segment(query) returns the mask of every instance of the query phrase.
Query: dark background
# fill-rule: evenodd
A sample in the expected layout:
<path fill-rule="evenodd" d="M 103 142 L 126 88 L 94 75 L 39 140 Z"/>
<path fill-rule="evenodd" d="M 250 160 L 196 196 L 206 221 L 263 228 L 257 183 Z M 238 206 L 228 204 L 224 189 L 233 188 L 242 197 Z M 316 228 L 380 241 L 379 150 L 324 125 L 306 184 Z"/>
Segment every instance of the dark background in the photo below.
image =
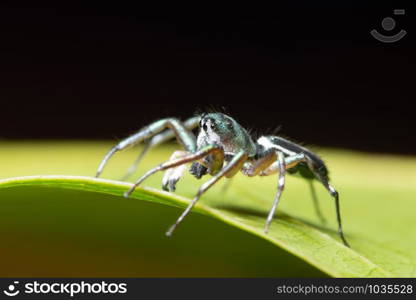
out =
<path fill-rule="evenodd" d="M 393 16 L 393 9 L 407 7 L 396 1 L 394 5 L 369 4 L 332 4 L 328 2 L 278 5 L 250 15 L 210 4 L 205 7 L 163 8 L 170 11 L 169 15 L 126 2 L 94 3 L 58 2 L 53 4 L 36 6 L 15 2 L 0 4 L 0 138 L 48 138 L 119 139 L 157 118 L 168 116 L 188 117 L 197 111 L 208 107 L 223 108 L 244 125 L 258 132 L 271 132 L 281 125 L 280 134 L 310 144 L 349 148 L 370 151 L 416 154 L 415 124 L 413 107 L 415 82 L 414 75 L 415 58 L 414 28 L 410 26 L 412 11 L 408 8 L 405 16 Z M 381 34 L 393 34 L 404 28 L 408 35 L 398 43 L 384 44 L 374 39 L 369 33 L 371 29 L 378 29 Z M 381 20 L 388 15 L 396 19 L 396 28 L 390 33 L 382 29 Z"/>

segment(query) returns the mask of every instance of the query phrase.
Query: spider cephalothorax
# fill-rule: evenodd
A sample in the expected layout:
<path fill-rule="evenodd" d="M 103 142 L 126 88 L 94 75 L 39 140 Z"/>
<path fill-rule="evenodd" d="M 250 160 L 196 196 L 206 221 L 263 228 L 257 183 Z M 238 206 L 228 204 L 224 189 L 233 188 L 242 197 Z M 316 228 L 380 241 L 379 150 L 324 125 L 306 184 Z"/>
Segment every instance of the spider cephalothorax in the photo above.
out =
<path fill-rule="evenodd" d="M 207 145 L 214 144 L 222 146 L 223 150 L 226 155 L 233 155 L 243 149 L 249 156 L 254 156 L 256 153 L 256 146 L 247 131 L 236 122 L 233 118 L 221 113 L 211 113 L 209 114 L 204 114 L 201 118 L 199 123 L 200 125 L 200 129 L 197 138 L 197 147 L 200 149 Z"/>
<path fill-rule="evenodd" d="M 170 139 L 175 136 L 184 149 L 173 153 L 170 160 L 159 165 L 146 173 L 125 193 L 126 198 L 149 176 L 159 171 L 166 171 L 162 183 L 163 190 L 174 191 L 177 183 L 183 175 L 188 163 L 193 163 L 188 171 L 198 179 L 205 175 L 210 174 L 211 178 L 201 186 L 196 196 L 176 222 L 168 231 L 166 235 L 171 235 L 175 228 L 191 210 L 203 193 L 223 177 L 230 178 L 240 171 L 247 176 L 266 176 L 279 173 L 278 191 L 267 219 L 264 231 L 267 233 L 284 188 L 286 171 L 291 174 L 296 173 L 309 180 L 317 214 L 324 221 L 319 208 L 312 183 L 313 178 L 321 182 L 335 200 L 338 223 L 339 234 L 344 244 L 348 246 L 342 230 L 338 193 L 329 183 L 328 172 L 324 163 L 320 157 L 304 147 L 278 136 L 262 136 L 254 141 L 248 132 L 231 117 L 222 113 L 206 113 L 183 122 L 173 118 L 162 119 L 151 124 L 121 142 L 110 150 L 99 166 L 96 177 L 100 175 L 108 159 L 116 152 L 145 141 L 145 148 L 128 173 L 126 177 L 134 172 L 140 160 L 149 149 Z M 191 131 L 198 126 L 199 128 L 197 138 Z"/>
<path fill-rule="evenodd" d="M 197 149 L 199 150 L 209 145 L 216 145 L 222 148 L 224 153 L 224 159 L 227 163 L 240 149 L 244 149 L 249 156 L 254 156 L 256 153 L 256 146 L 247 131 L 236 122 L 233 118 L 221 113 L 210 113 L 208 114 L 204 114 L 200 117 L 199 126 L 199 130 L 197 138 Z M 210 167 L 212 163 L 212 156 L 210 155 L 200 162 L 193 162 L 189 172 L 199 179 L 200 178 L 208 173 L 214 175 Z"/>

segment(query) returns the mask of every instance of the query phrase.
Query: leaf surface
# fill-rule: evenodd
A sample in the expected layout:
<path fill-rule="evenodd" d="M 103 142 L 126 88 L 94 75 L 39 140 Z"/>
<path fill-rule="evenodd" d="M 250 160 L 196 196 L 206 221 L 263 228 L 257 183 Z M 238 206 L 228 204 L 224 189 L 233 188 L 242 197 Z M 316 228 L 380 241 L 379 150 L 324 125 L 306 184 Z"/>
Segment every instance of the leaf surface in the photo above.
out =
<path fill-rule="evenodd" d="M 86 234 L 92 231 L 85 226 L 100 227 L 108 236 L 98 233 L 102 240 L 112 239 L 111 247 L 121 247 L 116 241 L 123 236 L 131 239 L 137 230 L 137 239 L 150 241 L 148 246 L 123 241 L 123 251 L 132 257 L 120 259 L 128 265 L 118 269 L 121 276 L 129 269 L 128 263 L 135 259 L 134 253 L 159 261 L 163 255 L 153 256 L 155 251 L 161 253 L 168 248 L 170 258 L 183 258 L 184 251 L 178 243 L 186 239 L 194 241 L 185 243 L 189 251 L 209 235 L 208 240 L 223 252 L 218 254 L 206 244 L 207 252 L 193 258 L 201 264 L 204 259 L 207 266 L 216 256 L 224 270 L 217 273 L 203 270 L 182 272 L 184 276 L 198 274 L 202 276 L 324 276 L 323 273 L 336 277 L 414 277 L 416 263 L 414 229 L 416 225 L 414 214 L 416 204 L 414 200 L 416 164 L 415 159 L 331 150 L 322 151 L 341 196 L 342 213 L 346 235 L 352 248 L 344 247 L 336 233 L 335 212 L 331 197 L 316 183 L 321 205 L 329 223 L 323 227 L 315 216 L 307 184 L 302 179 L 289 178 L 278 213 L 267 235 L 263 231 L 265 220 L 276 190 L 276 178 L 246 178 L 239 176 L 233 180 L 230 190 L 225 194 L 221 184 L 209 191 L 195 207 L 194 212 L 177 230 L 171 240 L 165 237 L 164 232 L 194 195 L 201 182 L 187 176 L 179 183 L 177 193 L 167 193 L 155 188 L 159 186 L 161 174 L 152 177 L 128 199 L 121 197 L 131 184 L 114 180 L 87 177 L 93 173 L 108 145 L 103 143 L 3 143 L 0 160 L 2 164 L 0 187 L 1 227 L 6 240 L 20 241 L 17 236 L 36 232 L 37 242 L 45 238 L 49 244 L 55 242 L 44 237 L 44 231 L 51 231 L 57 240 L 60 232 L 53 232 L 54 224 L 76 243 L 84 260 L 89 252 L 82 247 L 99 247 L 100 239 L 89 245 L 87 235 L 75 236 L 81 229 L 76 226 L 79 219 Z M 117 155 L 102 176 L 118 179 L 137 153 L 131 151 Z M 156 150 L 147 157 L 135 177 L 169 157 L 172 147 L 164 147 Z M 145 276 L 176 276 L 175 272 L 168 273 L 165 264 L 178 263 L 166 260 L 157 273 L 156 262 L 149 263 Z M 241 257 L 241 261 L 228 267 L 241 269 L 229 272 L 225 258 L 242 249 L 238 245 L 252 250 Z M 153 216 L 140 214 L 142 202 L 151 203 Z M 292 261 L 294 270 L 308 270 L 303 274 L 291 273 L 285 261 Z M 256 265 L 256 258 L 262 270 L 248 269 L 249 264 Z M 97 266 L 91 274 L 107 274 Z M 98 254 L 104 257 L 115 256 L 107 251 Z M 67 209 L 75 218 L 63 214 Z M 7 253 L 8 249 L 3 242 L 2 251 Z M 52 219 L 51 214 L 56 214 L 61 219 Z M 255 256 L 256 252 L 265 254 L 260 258 Z M 274 267 L 266 271 L 267 262 Z M 139 214 L 140 221 L 130 214 Z M 233 246 L 226 243 L 231 240 L 235 239 Z M 178 207 L 182 209 L 166 209 L 164 207 Z M 273 272 L 280 265 L 285 268 Z M 206 217 L 195 218 L 198 213 Z M 73 175 L 51 175 L 60 173 Z M 112 222 L 112 211 L 116 224 Z M 43 225 L 40 216 L 46 220 Z"/>

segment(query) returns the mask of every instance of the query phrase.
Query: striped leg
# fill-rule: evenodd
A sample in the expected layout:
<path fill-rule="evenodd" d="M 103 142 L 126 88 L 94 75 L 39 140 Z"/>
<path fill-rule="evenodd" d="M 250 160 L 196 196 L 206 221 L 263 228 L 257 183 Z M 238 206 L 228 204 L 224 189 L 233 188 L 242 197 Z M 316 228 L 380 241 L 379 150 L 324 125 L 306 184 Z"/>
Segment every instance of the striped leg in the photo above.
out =
<path fill-rule="evenodd" d="M 109 151 L 100 164 L 96 173 L 96 177 L 100 176 L 105 166 L 110 158 L 117 152 L 128 148 L 155 136 L 156 135 L 166 129 L 171 129 L 174 134 L 185 150 L 192 153 L 196 151 L 196 140 L 194 135 L 186 129 L 184 125 L 176 119 L 170 118 L 157 121 L 142 129 L 135 134 L 123 140 Z"/>

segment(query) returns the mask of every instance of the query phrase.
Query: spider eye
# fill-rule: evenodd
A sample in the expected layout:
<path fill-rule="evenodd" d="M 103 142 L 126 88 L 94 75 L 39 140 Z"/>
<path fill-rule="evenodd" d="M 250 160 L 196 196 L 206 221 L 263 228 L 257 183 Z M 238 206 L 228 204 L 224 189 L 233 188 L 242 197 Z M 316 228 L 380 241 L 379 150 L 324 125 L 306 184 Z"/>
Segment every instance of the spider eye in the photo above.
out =
<path fill-rule="evenodd" d="M 203 130 L 206 131 L 207 131 L 208 127 L 206 123 L 205 122 L 202 126 Z"/>

